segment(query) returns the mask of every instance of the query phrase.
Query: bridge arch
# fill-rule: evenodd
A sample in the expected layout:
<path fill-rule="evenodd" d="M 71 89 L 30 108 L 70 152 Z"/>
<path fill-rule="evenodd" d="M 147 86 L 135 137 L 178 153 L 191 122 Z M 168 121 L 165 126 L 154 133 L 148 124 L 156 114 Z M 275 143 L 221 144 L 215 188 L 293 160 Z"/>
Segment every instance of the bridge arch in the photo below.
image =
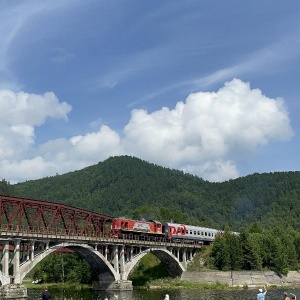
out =
<path fill-rule="evenodd" d="M 108 276 L 112 281 L 119 280 L 119 274 L 115 271 L 113 267 L 105 257 L 99 252 L 92 247 L 87 244 L 69 243 L 61 243 L 55 245 L 44 251 L 40 253 L 35 256 L 33 261 L 27 261 L 20 265 L 20 269 L 19 276 L 20 276 L 19 281 L 21 283 L 27 274 L 40 262 L 46 257 L 57 250 L 64 247 L 72 250 L 79 255 L 89 263 L 92 269 L 93 274 L 97 274 L 98 278 L 93 278 L 93 280 L 98 281 L 101 276 L 105 276 L 107 281 Z M 0 280 L 2 275 L 0 274 Z"/>
<path fill-rule="evenodd" d="M 177 257 L 174 256 L 172 252 L 166 249 L 162 248 L 151 248 L 142 252 L 134 257 L 130 262 L 126 263 L 125 270 L 125 274 L 123 274 L 123 280 L 127 280 L 129 275 L 133 269 L 140 261 L 143 257 L 149 253 L 151 253 L 155 255 L 164 265 L 170 276 L 175 277 L 181 276 L 181 275 L 185 269 L 183 265 L 180 262 Z"/>

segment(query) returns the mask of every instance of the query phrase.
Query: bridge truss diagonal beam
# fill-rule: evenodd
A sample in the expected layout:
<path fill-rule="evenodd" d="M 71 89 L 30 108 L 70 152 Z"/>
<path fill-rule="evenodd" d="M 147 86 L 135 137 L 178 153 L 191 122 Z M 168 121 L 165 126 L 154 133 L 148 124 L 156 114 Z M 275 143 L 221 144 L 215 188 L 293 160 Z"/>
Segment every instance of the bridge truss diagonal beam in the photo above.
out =
<path fill-rule="evenodd" d="M 53 202 L 49 202 L 8 196 L 0 195 L 0 230 L 14 230 L 22 232 L 26 231 L 47 234 L 62 232 L 68 235 L 104 236 L 108 234 L 109 226 L 113 219 L 113 217 L 62 204 Z"/>

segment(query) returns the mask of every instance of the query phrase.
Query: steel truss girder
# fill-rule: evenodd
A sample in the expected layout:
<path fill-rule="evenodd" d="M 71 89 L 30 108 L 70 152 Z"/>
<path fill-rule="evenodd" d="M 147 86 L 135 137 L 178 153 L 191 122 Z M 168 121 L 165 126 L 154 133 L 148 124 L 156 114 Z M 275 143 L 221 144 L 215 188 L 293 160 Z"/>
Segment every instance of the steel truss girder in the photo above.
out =
<path fill-rule="evenodd" d="M 13 230 L 21 232 L 35 232 L 44 234 L 61 233 L 74 236 L 78 235 L 79 236 L 105 236 L 109 234 L 109 226 L 113 219 L 113 217 L 62 204 L 58 203 L 15 197 L 0 195 L 0 230 Z"/>

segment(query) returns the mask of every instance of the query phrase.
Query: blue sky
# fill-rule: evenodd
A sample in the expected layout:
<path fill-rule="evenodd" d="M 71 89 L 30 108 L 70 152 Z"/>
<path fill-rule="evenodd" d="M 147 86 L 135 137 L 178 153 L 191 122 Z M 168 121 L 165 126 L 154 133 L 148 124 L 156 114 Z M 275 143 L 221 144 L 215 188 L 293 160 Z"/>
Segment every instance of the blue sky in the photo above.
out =
<path fill-rule="evenodd" d="M 13 183 L 70 172 L 95 164 L 115 155 L 131 155 L 162 166 L 194 174 L 210 181 L 223 181 L 258 172 L 298 171 L 300 166 L 300 116 L 300 1 L 232 1 L 141 1 L 59 0 L 45 1 L 25 1 L 0 1 L 0 177 Z"/>

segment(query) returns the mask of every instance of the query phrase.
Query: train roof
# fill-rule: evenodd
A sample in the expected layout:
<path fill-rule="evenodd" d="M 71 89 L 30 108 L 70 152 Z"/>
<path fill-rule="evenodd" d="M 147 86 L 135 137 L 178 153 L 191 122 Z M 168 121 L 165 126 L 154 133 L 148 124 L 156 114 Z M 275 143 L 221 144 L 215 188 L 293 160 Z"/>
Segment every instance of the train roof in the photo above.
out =
<path fill-rule="evenodd" d="M 149 223 L 162 224 L 162 222 L 155 220 L 150 220 L 142 219 L 140 220 L 128 219 L 124 217 L 119 217 L 114 219 L 118 220 L 122 220 L 136 222 L 142 222 Z"/>
<path fill-rule="evenodd" d="M 162 224 L 162 222 L 155 220 L 148 220 L 148 222 L 152 222 L 158 224 Z"/>
<path fill-rule="evenodd" d="M 201 229 L 199 230 L 210 231 L 221 231 L 213 228 L 211 228 L 198 226 L 182 224 L 178 223 L 164 222 L 163 221 L 163 225 L 166 224 L 169 226 L 184 226 L 189 229 L 193 230 L 197 230 Z"/>

